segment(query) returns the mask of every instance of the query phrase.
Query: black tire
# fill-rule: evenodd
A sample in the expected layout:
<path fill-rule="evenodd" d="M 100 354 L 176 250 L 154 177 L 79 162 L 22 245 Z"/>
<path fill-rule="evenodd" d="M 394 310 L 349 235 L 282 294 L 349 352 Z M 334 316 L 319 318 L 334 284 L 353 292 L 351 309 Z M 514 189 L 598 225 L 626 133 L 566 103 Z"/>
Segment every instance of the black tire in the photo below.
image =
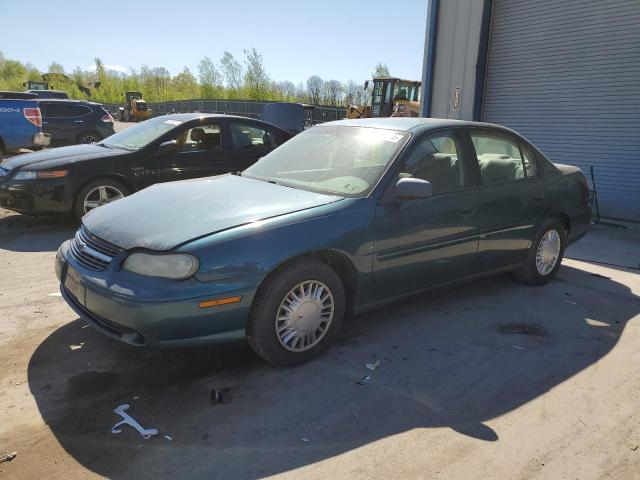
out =
<path fill-rule="evenodd" d="M 85 131 L 78 135 L 76 140 L 78 144 L 90 144 L 99 142 L 102 138 L 100 134 L 94 131 Z"/>
<path fill-rule="evenodd" d="M 534 285 L 543 285 L 550 281 L 556 274 L 560 267 L 566 246 L 567 238 L 567 232 L 565 227 L 561 221 L 554 217 L 549 217 L 543 221 L 539 228 L 535 238 L 526 256 L 526 258 L 522 266 L 514 272 L 516 278 L 526 283 Z M 560 248 L 558 257 L 554 266 L 549 272 L 543 274 L 539 270 L 536 263 L 538 248 L 544 236 L 553 229 L 558 233 L 560 241 Z"/>
<path fill-rule="evenodd" d="M 86 184 L 78 193 L 75 198 L 72 213 L 75 219 L 80 222 L 85 213 L 84 202 L 87 196 L 95 189 L 101 186 L 109 187 L 117 190 L 122 193 L 123 196 L 127 196 L 131 194 L 131 190 L 120 182 L 110 178 L 97 178 Z"/>
<path fill-rule="evenodd" d="M 339 332 L 343 320 L 345 309 L 345 294 L 342 282 L 336 272 L 327 265 L 319 261 L 311 259 L 302 259 L 286 266 L 268 277 L 260 287 L 253 302 L 247 325 L 247 340 L 252 349 L 261 357 L 271 364 L 279 366 L 293 366 L 304 363 L 318 356 L 331 342 Z M 287 349 L 282 345 L 276 333 L 276 316 L 284 299 L 295 286 L 306 281 L 319 281 L 327 287 L 333 297 L 334 305 L 333 317 L 325 333 L 314 346 L 304 351 L 294 352 Z"/>

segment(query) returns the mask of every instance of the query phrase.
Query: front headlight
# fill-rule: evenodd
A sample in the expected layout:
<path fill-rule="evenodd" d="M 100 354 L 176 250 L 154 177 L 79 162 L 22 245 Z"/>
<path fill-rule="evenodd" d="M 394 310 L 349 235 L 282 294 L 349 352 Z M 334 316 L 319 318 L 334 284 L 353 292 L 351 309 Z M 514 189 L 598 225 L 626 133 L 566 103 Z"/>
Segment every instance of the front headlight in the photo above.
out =
<path fill-rule="evenodd" d="M 178 280 L 190 278 L 198 270 L 199 264 L 198 260 L 195 256 L 187 254 L 152 254 L 139 252 L 129 255 L 122 267 L 127 270 L 141 275 L 174 279 Z"/>
<path fill-rule="evenodd" d="M 33 180 L 37 178 L 37 173 L 34 171 L 19 171 L 14 175 L 13 179 L 16 180 Z"/>
<path fill-rule="evenodd" d="M 41 171 L 20 171 L 15 174 L 13 178 L 15 180 L 26 180 L 43 179 L 62 178 L 67 176 L 69 170 L 45 170 Z"/>

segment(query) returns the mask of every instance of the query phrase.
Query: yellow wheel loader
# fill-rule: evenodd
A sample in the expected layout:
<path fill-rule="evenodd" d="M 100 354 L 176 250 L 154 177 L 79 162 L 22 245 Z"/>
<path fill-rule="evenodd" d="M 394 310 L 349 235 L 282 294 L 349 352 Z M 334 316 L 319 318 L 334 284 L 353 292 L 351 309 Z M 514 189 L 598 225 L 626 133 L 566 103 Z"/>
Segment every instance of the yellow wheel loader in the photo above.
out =
<path fill-rule="evenodd" d="M 354 106 L 350 105 L 347 109 L 347 113 L 346 118 L 394 117 L 418 117 L 420 114 L 420 107 L 419 96 L 421 81 L 415 81 L 405 80 L 393 77 L 381 77 L 373 79 L 373 88 L 372 92 L 371 105 L 359 106 Z M 364 87 L 367 91 L 370 81 L 366 81 Z"/>

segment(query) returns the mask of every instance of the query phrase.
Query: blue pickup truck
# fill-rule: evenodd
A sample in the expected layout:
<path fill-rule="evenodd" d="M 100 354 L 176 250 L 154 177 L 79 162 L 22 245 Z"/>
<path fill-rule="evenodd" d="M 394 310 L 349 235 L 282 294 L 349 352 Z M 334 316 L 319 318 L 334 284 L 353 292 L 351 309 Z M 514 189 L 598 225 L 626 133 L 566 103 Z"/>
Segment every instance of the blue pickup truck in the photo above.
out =
<path fill-rule="evenodd" d="M 26 148 L 38 148 L 50 144 L 50 135 L 42 133 L 42 116 L 35 94 L 19 92 L 0 92 L 0 153 Z"/>

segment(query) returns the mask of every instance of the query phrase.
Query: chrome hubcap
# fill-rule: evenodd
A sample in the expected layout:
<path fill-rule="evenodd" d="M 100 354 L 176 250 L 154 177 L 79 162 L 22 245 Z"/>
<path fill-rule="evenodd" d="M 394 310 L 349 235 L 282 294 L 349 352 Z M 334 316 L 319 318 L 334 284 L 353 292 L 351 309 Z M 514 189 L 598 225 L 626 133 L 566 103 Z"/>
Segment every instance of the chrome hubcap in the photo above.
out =
<path fill-rule="evenodd" d="M 280 304 L 276 314 L 275 328 L 277 337 L 281 345 L 286 349 L 293 352 L 300 352 L 310 349 L 319 343 L 330 327 L 334 313 L 334 300 L 331 292 L 325 284 L 314 280 L 301 282 L 289 291 Z"/>
<path fill-rule="evenodd" d="M 84 199 L 84 212 L 86 213 L 93 209 L 110 202 L 123 198 L 124 194 L 116 188 L 112 186 L 98 186 L 90 191 Z"/>
<path fill-rule="evenodd" d="M 538 273 L 542 275 L 548 275 L 555 267 L 559 257 L 561 245 L 561 241 L 559 233 L 555 230 L 548 230 L 539 243 L 536 255 L 536 265 Z"/>

